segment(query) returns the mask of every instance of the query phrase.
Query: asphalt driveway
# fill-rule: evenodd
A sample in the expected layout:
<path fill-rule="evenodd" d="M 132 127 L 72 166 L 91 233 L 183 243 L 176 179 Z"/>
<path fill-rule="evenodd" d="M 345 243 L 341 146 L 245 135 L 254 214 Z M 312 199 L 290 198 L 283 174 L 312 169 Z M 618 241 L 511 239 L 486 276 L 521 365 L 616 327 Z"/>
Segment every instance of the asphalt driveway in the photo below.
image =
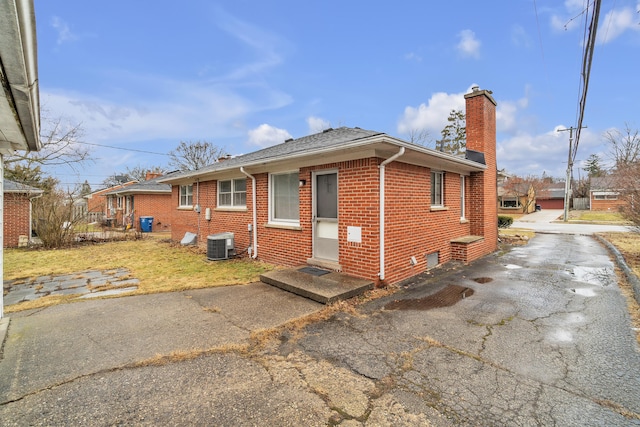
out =
<path fill-rule="evenodd" d="M 392 295 L 299 329 L 276 333 L 263 347 L 252 344 L 250 333 L 320 309 L 317 304 L 263 285 L 257 285 L 83 302 L 12 315 L 0 365 L 0 419 L 4 425 L 281 425 L 298 426 L 521 425 L 640 426 L 640 353 L 608 252 L 589 236 L 546 234 L 537 236 L 526 246 L 490 256 L 467 267 L 450 265 L 435 270 Z M 200 357 L 182 357 L 194 349 Z M 165 356 L 155 363 L 151 359 L 157 354 Z"/>

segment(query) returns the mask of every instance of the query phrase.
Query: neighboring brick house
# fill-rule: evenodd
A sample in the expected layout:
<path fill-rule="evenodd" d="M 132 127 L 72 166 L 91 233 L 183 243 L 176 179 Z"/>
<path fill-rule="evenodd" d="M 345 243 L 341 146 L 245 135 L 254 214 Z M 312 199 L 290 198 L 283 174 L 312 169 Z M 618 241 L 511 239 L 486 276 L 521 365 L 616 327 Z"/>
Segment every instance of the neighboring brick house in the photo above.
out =
<path fill-rule="evenodd" d="M 31 237 L 32 229 L 32 199 L 42 196 L 43 190 L 5 179 L 4 183 L 3 218 L 4 247 L 16 247 L 26 245 Z"/>
<path fill-rule="evenodd" d="M 171 185 L 158 182 L 160 178 L 160 173 L 147 173 L 146 180 L 128 185 L 122 188 L 117 188 L 105 193 L 107 206 L 112 213 L 113 225 L 124 226 L 130 225 L 132 228 L 140 230 L 140 217 L 153 217 L 152 231 L 169 231 L 171 224 L 171 217 L 173 212 L 171 190 Z"/>
<path fill-rule="evenodd" d="M 206 245 L 208 234 L 234 232 L 236 251 L 267 262 L 288 266 L 307 264 L 328 268 L 381 283 L 397 283 L 450 260 L 469 262 L 497 250 L 497 219 L 495 102 L 490 92 L 474 87 L 472 92 L 466 95 L 467 152 L 465 157 L 454 156 L 401 140 L 382 133 L 356 128 L 331 129 L 217 163 L 192 172 L 178 173 L 160 180 L 172 184 L 172 238 L 179 241 L 186 232 L 197 233 L 199 245 Z"/>
<path fill-rule="evenodd" d="M 113 224 L 117 211 L 115 206 L 108 206 L 106 194 L 114 190 L 126 187 L 138 183 L 134 179 L 121 184 L 103 189 L 95 191 L 84 197 L 87 199 L 87 213 L 89 222 L 98 222 L 107 221 L 112 224 Z"/>
<path fill-rule="evenodd" d="M 620 196 L 619 188 L 617 188 L 615 176 L 609 176 L 603 177 L 594 177 L 590 178 L 590 210 L 595 211 L 619 211 L 621 207 L 627 205 L 627 202 L 622 198 Z"/>

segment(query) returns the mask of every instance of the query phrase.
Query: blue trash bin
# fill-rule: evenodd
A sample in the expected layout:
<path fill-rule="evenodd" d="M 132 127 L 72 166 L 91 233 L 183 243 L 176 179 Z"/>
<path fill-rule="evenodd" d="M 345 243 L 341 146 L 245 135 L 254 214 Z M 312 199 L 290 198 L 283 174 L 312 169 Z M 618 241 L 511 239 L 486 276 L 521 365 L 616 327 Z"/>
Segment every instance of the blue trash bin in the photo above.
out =
<path fill-rule="evenodd" d="M 152 226 L 154 217 L 148 216 L 144 216 L 140 217 L 140 227 L 142 232 L 152 232 Z"/>

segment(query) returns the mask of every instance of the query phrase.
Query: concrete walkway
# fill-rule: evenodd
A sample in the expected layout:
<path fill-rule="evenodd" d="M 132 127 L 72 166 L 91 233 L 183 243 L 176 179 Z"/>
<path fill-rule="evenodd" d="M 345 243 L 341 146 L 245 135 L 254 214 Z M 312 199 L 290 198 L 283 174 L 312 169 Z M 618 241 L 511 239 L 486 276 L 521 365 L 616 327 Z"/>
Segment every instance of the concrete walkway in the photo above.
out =
<path fill-rule="evenodd" d="M 295 318 L 311 314 L 322 308 L 321 304 L 262 283 L 110 299 L 93 300 L 13 313 L 10 318 L 0 319 L 0 330 L 5 328 L 6 338 L 0 333 L 0 395 L 0 408 L 7 402 L 98 372 L 120 369 L 132 364 L 152 358 L 159 354 L 188 354 L 195 349 L 211 349 L 248 343 L 252 332 L 275 327 Z"/>

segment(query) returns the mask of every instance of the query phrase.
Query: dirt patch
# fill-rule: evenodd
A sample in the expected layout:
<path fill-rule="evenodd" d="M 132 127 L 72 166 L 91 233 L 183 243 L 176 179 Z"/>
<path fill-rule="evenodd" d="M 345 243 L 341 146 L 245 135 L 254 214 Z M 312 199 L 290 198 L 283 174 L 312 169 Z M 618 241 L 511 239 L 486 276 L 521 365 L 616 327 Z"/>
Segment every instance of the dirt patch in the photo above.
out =
<path fill-rule="evenodd" d="M 493 279 L 488 277 L 478 277 L 480 278 L 476 278 L 472 279 L 477 283 L 482 284 L 488 283 L 493 281 Z"/>
<path fill-rule="evenodd" d="M 448 286 L 434 294 L 423 298 L 415 299 L 397 300 L 390 303 L 385 306 L 385 309 L 390 310 L 427 310 L 435 308 L 452 306 L 464 298 L 468 298 L 475 293 L 473 289 L 457 285 L 448 285 Z"/>

